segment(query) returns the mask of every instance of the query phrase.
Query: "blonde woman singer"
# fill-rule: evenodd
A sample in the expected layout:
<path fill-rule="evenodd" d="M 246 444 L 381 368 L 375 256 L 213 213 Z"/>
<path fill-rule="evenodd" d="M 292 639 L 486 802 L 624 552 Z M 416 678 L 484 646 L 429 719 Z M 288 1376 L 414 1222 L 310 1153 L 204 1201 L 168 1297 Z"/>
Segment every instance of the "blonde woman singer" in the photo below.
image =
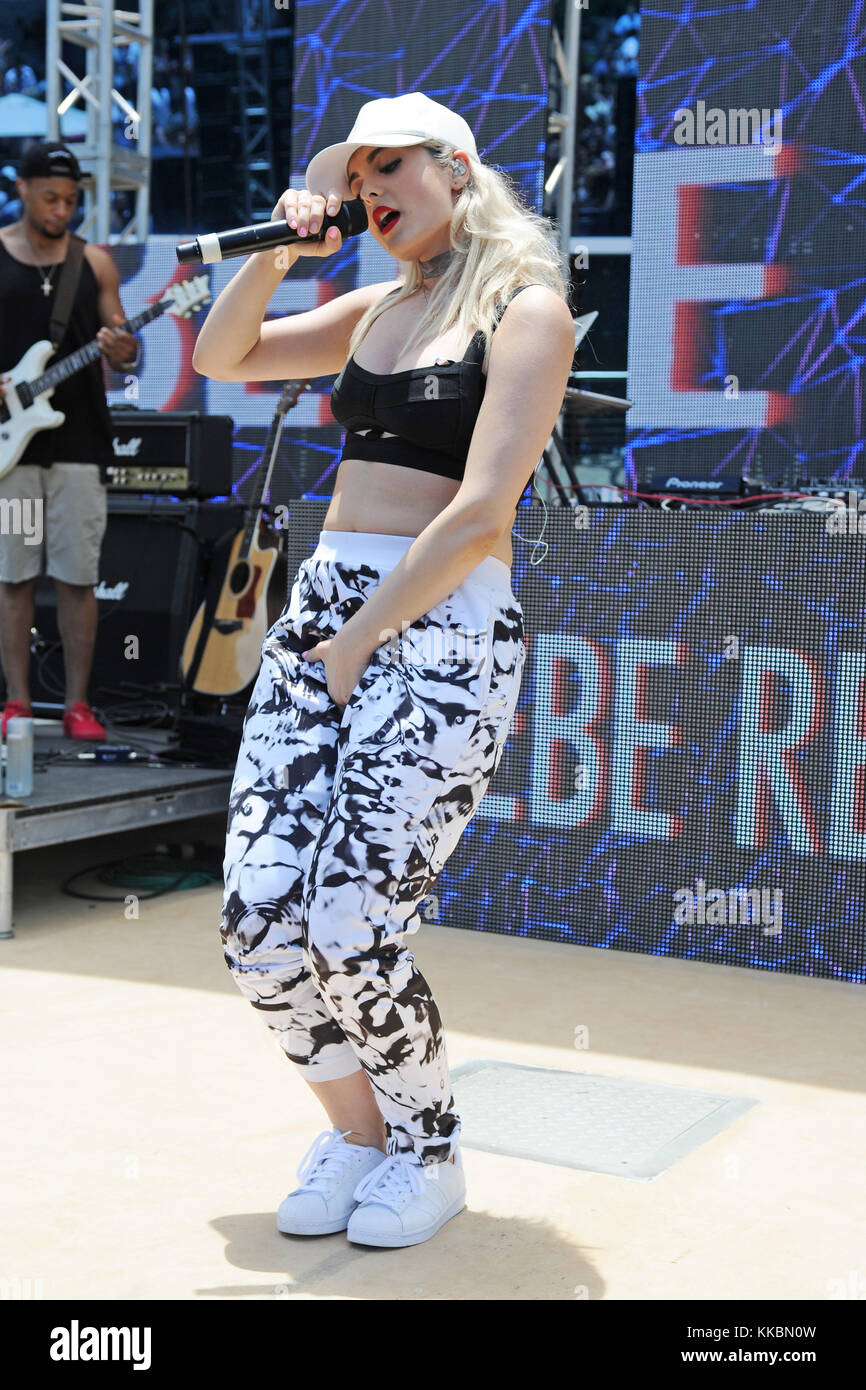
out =
<path fill-rule="evenodd" d="M 344 1231 L 355 1243 L 395 1247 L 425 1242 L 465 1206 L 465 1182 L 441 1016 L 406 940 L 421 926 L 418 909 L 469 822 L 501 759 L 519 692 L 526 652 L 522 609 L 511 587 L 511 532 L 517 508 L 560 412 L 575 349 L 565 267 L 550 223 L 523 205 L 505 177 L 480 161 L 471 129 L 463 118 L 418 91 L 364 104 L 346 142 L 319 151 L 305 172 L 306 189 L 284 191 L 271 217 L 286 218 L 302 237 L 293 247 L 251 255 L 218 297 L 200 334 L 192 362 L 203 375 L 232 382 L 337 375 L 331 409 L 347 433 L 331 502 L 314 552 L 300 565 L 289 602 L 264 639 L 261 669 L 249 704 L 230 800 L 221 937 L 231 975 L 324 1107 L 332 1126 L 316 1137 L 297 1171 L 300 1184 L 278 1208 L 278 1230 L 300 1236 Z M 358 288 L 310 311 L 263 323 L 271 296 L 297 255 L 330 256 L 342 248 L 339 230 L 306 245 L 303 241 L 350 197 L 364 200 L 371 234 L 397 261 L 397 279 Z"/>

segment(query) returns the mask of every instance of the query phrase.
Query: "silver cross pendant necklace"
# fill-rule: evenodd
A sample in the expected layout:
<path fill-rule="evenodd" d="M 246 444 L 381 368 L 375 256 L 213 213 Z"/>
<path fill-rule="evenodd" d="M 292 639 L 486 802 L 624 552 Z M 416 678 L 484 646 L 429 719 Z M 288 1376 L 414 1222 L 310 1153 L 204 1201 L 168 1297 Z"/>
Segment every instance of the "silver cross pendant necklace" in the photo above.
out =
<path fill-rule="evenodd" d="M 32 263 L 34 268 L 36 268 L 41 280 L 41 287 L 43 295 L 47 298 L 51 294 L 53 286 L 53 274 L 60 262 L 52 263 L 50 275 L 43 275 L 41 266 L 34 260 Z M 32 247 L 29 238 L 25 231 L 25 238 L 32 253 Z"/>

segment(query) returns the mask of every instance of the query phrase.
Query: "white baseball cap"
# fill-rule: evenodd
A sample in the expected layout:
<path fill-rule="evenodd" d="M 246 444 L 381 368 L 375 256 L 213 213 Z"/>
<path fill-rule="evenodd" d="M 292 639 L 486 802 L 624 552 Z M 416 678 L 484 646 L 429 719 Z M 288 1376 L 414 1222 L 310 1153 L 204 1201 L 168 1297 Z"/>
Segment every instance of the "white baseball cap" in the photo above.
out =
<path fill-rule="evenodd" d="M 463 117 L 420 92 L 410 92 L 398 97 L 373 99 L 361 107 L 347 141 L 329 146 L 317 153 L 308 165 L 305 176 L 306 187 L 311 192 L 327 196 L 333 188 L 344 199 L 352 199 L 352 193 L 347 181 L 346 166 L 354 151 L 363 146 L 398 147 L 419 144 L 432 139 L 437 139 L 469 152 L 475 159 L 479 159 L 473 131 Z"/>

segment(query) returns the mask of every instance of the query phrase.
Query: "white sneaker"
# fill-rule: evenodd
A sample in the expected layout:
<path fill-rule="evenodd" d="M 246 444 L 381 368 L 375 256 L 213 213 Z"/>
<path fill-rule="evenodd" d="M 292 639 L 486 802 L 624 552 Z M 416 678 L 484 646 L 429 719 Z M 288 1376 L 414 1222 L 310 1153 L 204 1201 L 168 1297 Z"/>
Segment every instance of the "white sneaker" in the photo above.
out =
<path fill-rule="evenodd" d="M 356 1202 L 353 1193 L 360 1180 L 382 1164 L 383 1152 L 378 1148 L 346 1143 L 344 1136 L 352 1131 L 341 1132 L 335 1128 L 322 1132 L 309 1148 L 296 1172 L 302 1185 L 290 1193 L 279 1206 L 276 1225 L 280 1232 L 288 1234 L 325 1234 L 345 1229 Z"/>
<path fill-rule="evenodd" d="M 465 1206 L 466 1183 L 459 1149 L 454 1147 L 454 1161 L 422 1166 L 407 1154 L 386 1156 L 357 1186 L 354 1194 L 358 1202 L 348 1221 L 347 1238 L 355 1243 L 379 1246 L 400 1247 L 421 1243 L 435 1234 L 446 1221 L 460 1212 Z"/>

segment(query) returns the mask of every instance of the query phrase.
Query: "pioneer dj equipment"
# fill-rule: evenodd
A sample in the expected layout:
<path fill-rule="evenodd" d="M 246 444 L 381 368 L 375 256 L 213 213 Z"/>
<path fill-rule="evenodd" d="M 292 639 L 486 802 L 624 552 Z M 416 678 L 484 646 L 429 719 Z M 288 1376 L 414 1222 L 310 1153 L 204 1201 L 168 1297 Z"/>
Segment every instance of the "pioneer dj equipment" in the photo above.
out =
<path fill-rule="evenodd" d="M 673 469 L 663 473 L 656 473 L 651 475 L 647 491 L 654 493 L 673 493 L 679 495 L 716 498 L 731 498 L 745 495 L 749 492 L 759 490 L 748 486 L 738 473 L 719 474 L 713 477 L 690 476 L 687 472 L 678 473 Z"/>
<path fill-rule="evenodd" d="M 107 467 L 109 490 L 125 492 L 170 492 L 176 495 L 206 497 L 231 495 L 231 476 L 233 421 L 230 416 L 210 416 L 200 411 L 153 411 L 125 407 L 111 409 L 113 447 L 116 463 Z"/>

